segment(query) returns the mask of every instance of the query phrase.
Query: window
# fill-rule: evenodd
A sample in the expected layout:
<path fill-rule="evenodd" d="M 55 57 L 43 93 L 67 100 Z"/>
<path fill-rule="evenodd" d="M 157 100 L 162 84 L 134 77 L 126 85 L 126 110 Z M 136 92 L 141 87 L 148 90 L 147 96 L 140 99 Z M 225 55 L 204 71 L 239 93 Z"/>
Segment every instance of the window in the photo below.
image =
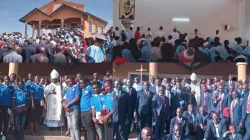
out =
<path fill-rule="evenodd" d="M 89 20 L 89 33 L 92 33 L 92 20 Z"/>
<path fill-rule="evenodd" d="M 96 23 L 95 28 L 95 32 L 98 33 L 98 23 Z"/>
<path fill-rule="evenodd" d="M 101 33 L 104 33 L 104 28 L 105 27 L 101 26 Z"/>

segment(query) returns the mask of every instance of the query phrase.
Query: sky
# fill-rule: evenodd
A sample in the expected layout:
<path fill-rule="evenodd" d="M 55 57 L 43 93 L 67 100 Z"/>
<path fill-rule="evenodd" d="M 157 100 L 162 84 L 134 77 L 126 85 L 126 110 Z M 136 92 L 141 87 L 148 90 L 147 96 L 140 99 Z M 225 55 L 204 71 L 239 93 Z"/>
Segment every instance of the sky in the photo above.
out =
<path fill-rule="evenodd" d="M 0 35 L 4 32 L 10 33 L 11 32 L 19 32 L 24 33 L 24 30 L 25 24 L 19 21 L 19 19 L 20 19 L 31 11 L 35 8 L 40 8 L 51 1 L 52 0 L 2 0 L 0 6 Z M 83 4 L 85 5 L 86 11 L 105 20 L 109 22 L 108 26 L 105 28 L 107 29 L 112 26 L 113 22 L 112 20 L 113 20 L 112 0 L 67 0 L 67 1 L 76 3 Z M 28 30 L 28 35 L 31 36 L 32 30 L 32 29 L 29 25 Z"/>

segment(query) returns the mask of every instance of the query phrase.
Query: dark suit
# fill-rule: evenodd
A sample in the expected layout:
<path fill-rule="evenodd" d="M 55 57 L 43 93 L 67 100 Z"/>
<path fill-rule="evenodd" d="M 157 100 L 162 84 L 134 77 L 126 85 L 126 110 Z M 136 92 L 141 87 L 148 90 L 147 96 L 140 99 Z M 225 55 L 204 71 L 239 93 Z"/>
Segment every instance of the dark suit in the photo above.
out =
<path fill-rule="evenodd" d="M 224 118 L 223 114 L 223 110 L 228 107 L 230 106 L 230 95 L 229 95 L 225 93 L 224 94 L 223 98 L 216 102 L 214 102 L 215 111 L 214 109 L 214 111 L 218 113 L 219 113 L 219 117 L 222 118 Z M 222 108 L 222 110 L 220 110 L 220 105 Z"/>
<path fill-rule="evenodd" d="M 231 123 L 234 123 L 236 126 L 236 132 L 239 132 L 240 130 L 239 125 L 240 123 L 244 124 L 244 121 L 242 115 L 243 117 L 243 104 L 244 100 L 240 100 L 239 97 L 236 102 L 235 100 L 235 104 L 233 108 L 232 107 L 233 99 L 230 103 L 229 108 L 229 114 Z"/>
<path fill-rule="evenodd" d="M 183 113 L 183 117 L 187 118 L 188 122 L 188 125 L 191 136 L 192 135 L 196 134 L 196 129 L 197 131 L 196 127 L 197 129 L 196 124 L 196 115 L 193 111 L 192 113 L 192 117 L 191 114 L 190 115 L 188 111 L 186 111 Z"/>
<path fill-rule="evenodd" d="M 152 99 L 152 105 L 153 117 L 157 117 L 157 121 L 153 121 L 155 122 L 155 125 L 153 127 L 153 139 L 156 140 L 161 140 L 162 138 L 162 132 L 163 132 L 166 120 L 166 118 L 169 118 L 169 99 L 165 96 L 160 96 L 157 94 L 155 94 Z"/>
<path fill-rule="evenodd" d="M 134 130 L 130 127 L 134 126 L 133 123 L 133 113 L 137 111 L 135 109 L 136 107 L 137 93 L 135 89 L 134 88 L 130 88 L 128 91 L 129 95 L 128 106 L 128 118 L 129 120 L 128 125 L 126 129 L 128 135 L 130 133 L 131 129 Z"/>
<path fill-rule="evenodd" d="M 249 93 L 245 95 L 243 99 L 244 99 L 243 110 L 243 117 L 242 115 L 243 118 L 242 119 L 245 125 L 246 131 L 246 133 L 244 137 L 244 140 L 249 140 L 250 138 L 250 113 L 247 112 L 247 108 L 248 98 L 250 95 Z"/>
<path fill-rule="evenodd" d="M 242 140 L 243 138 L 241 137 L 243 136 L 237 133 L 236 132 L 234 138 L 232 134 L 228 135 L 226 137 L 225 136 L 223 140 Z"/>
<path fill-rule="evenodd" d="M 128 121 L 128 101 L 129 97 L 127 92 L 123 91 L 121 91 L 121 95 L 120 98 L 117 98 L 116 94 L 113 94 L 113 115 L 112 113 L 113 121 L 113 134 L 117 136 L 115 137 L 120 140 L 125 140 L 129 137 L 126 135 L 125 126 Z"/>
<path fill-rule="evenodd" d="M 230 85 L 229 84 L 229 80 L 225 82 L 225 87 L 228 91 Z M 231 84 L 233 87 L 235 85 L 235 81 L 231 80 L 232 83 Z"/>
<path fill-rule="evenodd" d="M 192 104 L 195 111 L 196 113 L 197 109 L 197 102 L 194 94 L 188 93 L 187 92 L 183 95 L 185 95 L 185 103 L 186 101 L 187 105 Z"/>
<path fill-rule="evenodd" d="M 138 116 L 138 131 L 137 129 L 138 139 L 140 140 L 140 134 L 142 129 L 147 126 L 150 127 L 152 126 L 152 99 L 154 95 L 154 93 L 150 91 L 148 92 L 148 96 L 144 90 L 143 91 L 137 92 L 137 96 L 136 109 Z"/>
<path fill-rule="evenodd" d="M 174 98 L 173 101 L 173 114 L 177 114 L 174 112 L 178 109 L 177 108 L 182 106 L 184 110 L 187 108 L 187 103 L 185 99 L 186 99 L 184 94 L 182 94 L 178 96 L 178 94 L 177 94 L 172 98 Z M 183 101 L 184 101 L 184 104 L 181 105 L 180 102 Z"/>
<path fill-rule="evenodd" d="M 196 136 L 197 140 L 203 139 L 205 132 L 206 131 L 202 129 L 201 126 L 202 124 L 203 128 L 205 126 L 207 126 L 208 122 L 208 115 L 206 112 L 203 117 L 200 113 L 197 113 L 196 116 L 196 123 L 198 124 L 197 129 L 197 138 Z"/>
<path fill-rule="evenodd" d="M 184 135 L 188 136 L 190 132 L 189 133 L 188 120 L 184 117 L 182 117 L 182 121 L 181 121 L 183 132 Z M 179 123 L 177 117 L 175 117 L 171 119 L 170 128 L 170 133 L 173 133 L 173 129 L 175 124 L 178 123 Z"/>
<path fill-rule="evenodd" d="M 206 98 L 203 91 L 201 92 L 200 103 L 200 107 L 203 106 L 204 107 L 206 112 L 209 113 L 211 112 L 211 107 L 212 97 L 211 93 L 207 93 Z"/>
<path fill-rule="evenodd" d="M 216 129 L 213 121 L 211 121 L 208 125 L 206 130 L 205 132 L 204 139 L 209 140 L 216 140 L 221 139 L 223 138 L 223 134 L 227 131 L 226 123 L 225 125 L 224 121 L 219 121 L 218 125 L 218 129 L 220 137 L 220 138 L 215 137 L 217 136 L 216 133 Z"/>
<path fill-rule="evenodd" d="M 176 140 L 175 136 L 173 135 L 175 134 L 167 134 L 169 135 L 165 136 L 164 140 Z M 189 140 L 191 139 L 187 136 L 182 135 L 179 140 Z"/>

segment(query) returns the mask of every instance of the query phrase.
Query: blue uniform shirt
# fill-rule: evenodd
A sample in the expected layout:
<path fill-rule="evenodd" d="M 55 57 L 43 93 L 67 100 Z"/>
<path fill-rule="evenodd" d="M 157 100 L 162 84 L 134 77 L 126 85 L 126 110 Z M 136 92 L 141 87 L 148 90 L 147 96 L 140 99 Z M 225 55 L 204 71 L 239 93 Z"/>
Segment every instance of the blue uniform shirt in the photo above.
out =
<path fill-rule="evenodd" d="M 93 97 L 94 93 L 92 86 L 88 85 L 85 89 L 82 89 L 81 94 L 80 106 L 81 112 L 90 111 L 91 109 L 91 98 Z"/>
<path fill-rule="evenodd" d="M 113 92 L 106 94 L 106 96 L 105 96 L 103 104 L 104 104 L 107 110 L 112 110 L 113 108 L 113 94 L 116 94 Z"/>
<path fill-rule="evenodd" d="M 0 85 L 0 105 L 11 107 L 12 105 L 11 101 L 14 91 L 14 87 L 12 86 L 8 86 L 1 84 Z"/>
<path fill-rule="evenodd" d="M 30 101 L 28 101 L 30 98 L 29 93 L 25 90 L 16 89 L 14 92 L 13 96 L 11 97 L 14 99 L 15 99 L 16 106 L 24 105 L 28 105 L 26 104 Z"/>
<path fill-rule="evenodd" d="M 25 83 L 25 90 L 30 91 L 30 88 L 33 83 L 34 82 L 28 81 Z"/>
<path fill-rule="evenodd" d="M 30 90 L 33 94 L 33 99 L 37 101 L 41 101 L 43 99 L 44 95 L 44 91 L 43 86 L 39 85 L 35 83 L 32 83 L 30 86 Z"/>
<path fill-rule="evenodd" d="M 67 105 L 72 101 L 76 98 L 74 97 L 80 96 L 81 93 L 80 88 L 77 83 L 76 85 L 75 85 L 72 87 L 68 87 L 66 91 L 66 92 L 65 96 L 66 94 L 67 104 L 66 102 Z M 70 109 L 79 108 L 79 103 L 75 103 L 77 104 L 71 106 Z"/>
<path fill-rule="evenodd" d="M 103 102 L 102 101 L 103 95 L 99 95 L 95 94 L 91 99 L 91 107 L 96 109 L 94 110 L 97 112 L 101 112 L 103 106 Z"/>

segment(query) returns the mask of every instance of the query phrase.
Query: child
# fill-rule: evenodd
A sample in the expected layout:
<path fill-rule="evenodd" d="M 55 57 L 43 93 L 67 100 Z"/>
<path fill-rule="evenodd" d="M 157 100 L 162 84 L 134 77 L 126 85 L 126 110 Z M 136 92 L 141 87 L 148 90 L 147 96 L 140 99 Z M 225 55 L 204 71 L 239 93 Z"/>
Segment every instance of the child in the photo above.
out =
<path fill-rule="evenodd" d="M 234 129 L 236 129 L 234 124 L 231 124 L 229 127 L 229 131 L 228 131 L 223 134 L 223 138 L 227 140 L 242 140 L 242 136 L 238 133 L 236 133 L 236 130 Z"/>

